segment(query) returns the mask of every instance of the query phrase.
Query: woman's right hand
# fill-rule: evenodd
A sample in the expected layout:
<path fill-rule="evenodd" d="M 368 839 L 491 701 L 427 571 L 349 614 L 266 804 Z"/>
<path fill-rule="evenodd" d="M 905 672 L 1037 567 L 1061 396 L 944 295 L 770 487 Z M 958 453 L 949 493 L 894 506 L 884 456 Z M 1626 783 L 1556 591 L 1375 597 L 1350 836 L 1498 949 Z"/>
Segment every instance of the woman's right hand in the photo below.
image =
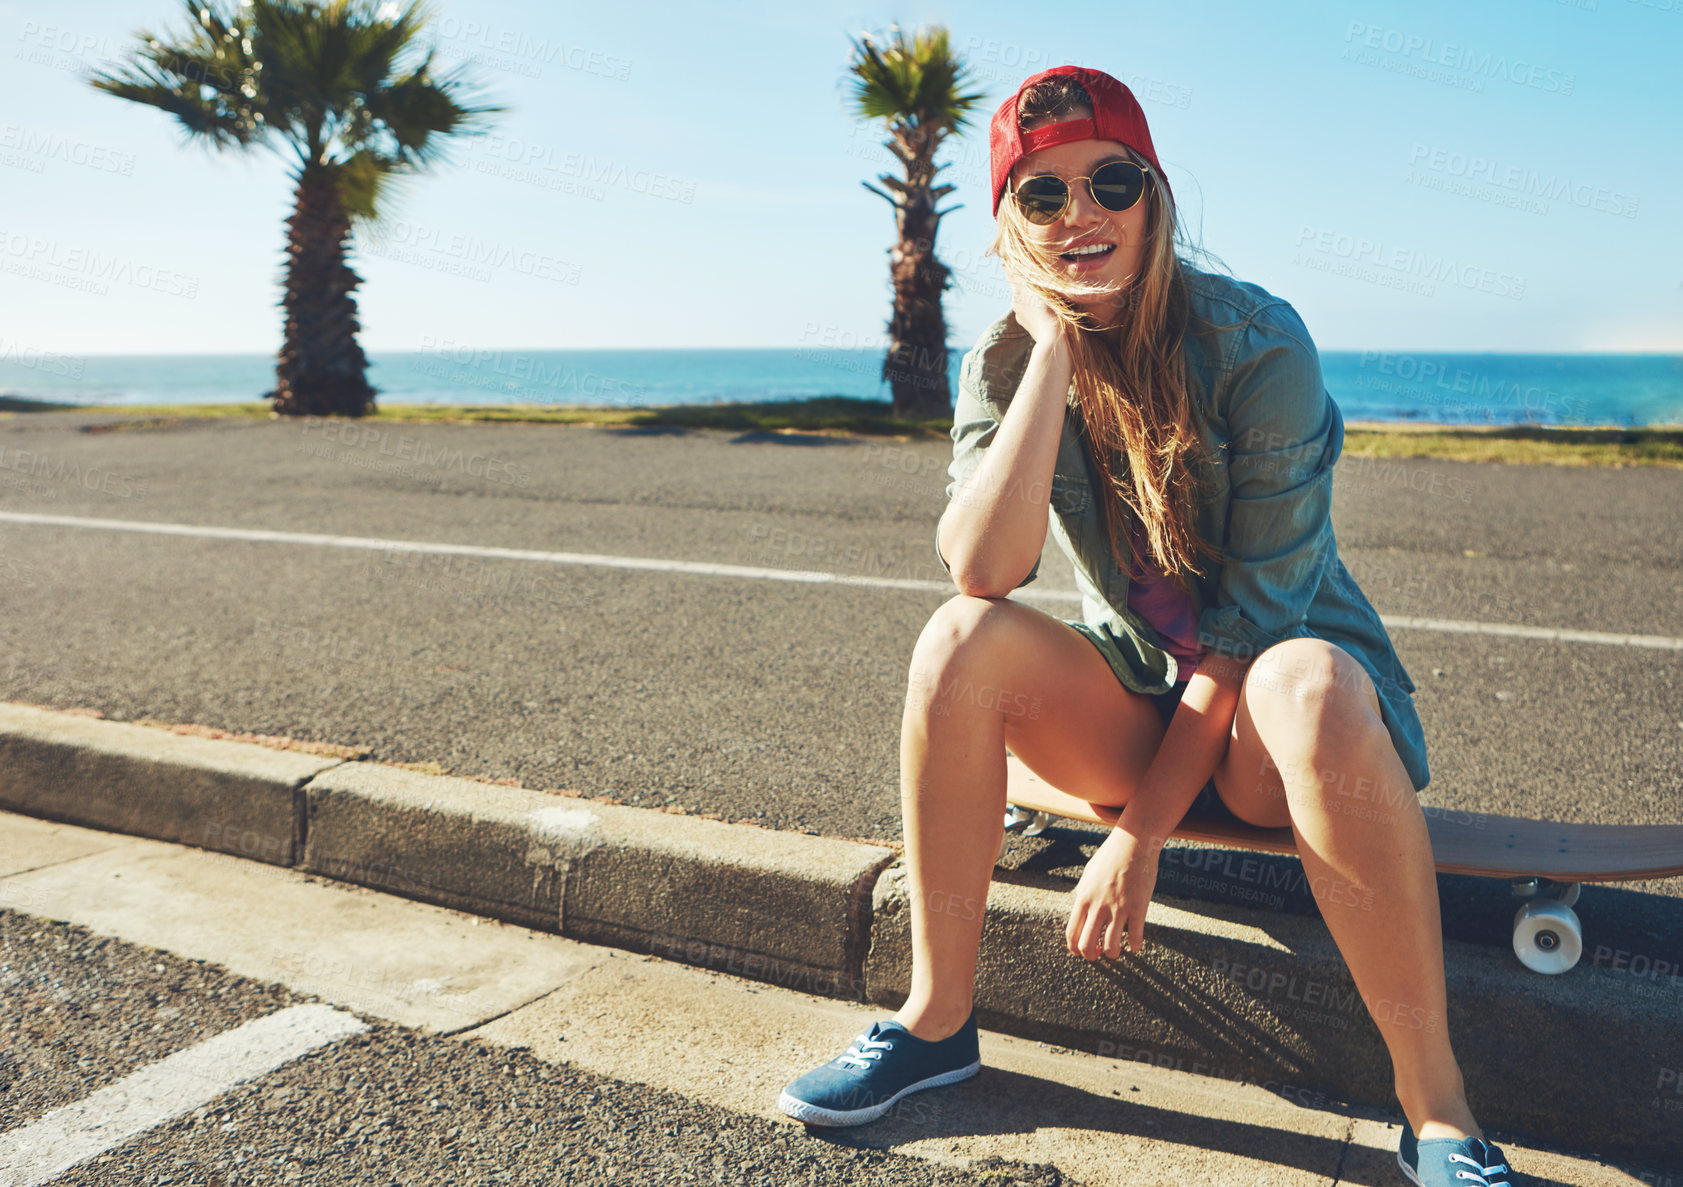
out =
<path fill-rule="evenodd" d="M 1012 286 L 1013 298 L 1012 311 L 1017 321 L 1029 334 L 1037 346 L 1057 344 L 1063 340 L 1067 326 L 1042 298 L 1026 284 L 1020 274 L 1006 267 L 1006 275 Z"/>
<path fill-rule="evenodd" d="M 1119 823 L 1088 862 L 1073 896 L 1072 909 L 1065 940 L 1070 951 L 1091 961 L 1101 956 L 1117 960 L 1124 946 L 1136 953 L 1143 951 L 1147 911 L 1158 876 L 1159 858 L 1164 838 L 1139 837 Z"/>

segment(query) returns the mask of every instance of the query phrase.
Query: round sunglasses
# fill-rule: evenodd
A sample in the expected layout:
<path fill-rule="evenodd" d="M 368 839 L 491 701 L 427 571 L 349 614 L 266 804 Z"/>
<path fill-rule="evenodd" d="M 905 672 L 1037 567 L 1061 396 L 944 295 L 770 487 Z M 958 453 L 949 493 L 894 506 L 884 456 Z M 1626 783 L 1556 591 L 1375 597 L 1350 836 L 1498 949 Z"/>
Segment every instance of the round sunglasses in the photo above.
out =
<path fill-rule="evenodd" d="M 1149 169 L 1130 161 L 1114 161 L 1101 166 L 1090 175 L 1066 180 L 1054 174 L 1040 174 L 1025 179 L 1011 191 L 1024 217 L 1033 224 L 1046 225 L 1055 222 L 1064 214 L 1071 200 L 1073 182 L 1086 180 L 1094 201 L 1111 212 L 1123 212 L 1137 204 L 1144 192 Z"/>

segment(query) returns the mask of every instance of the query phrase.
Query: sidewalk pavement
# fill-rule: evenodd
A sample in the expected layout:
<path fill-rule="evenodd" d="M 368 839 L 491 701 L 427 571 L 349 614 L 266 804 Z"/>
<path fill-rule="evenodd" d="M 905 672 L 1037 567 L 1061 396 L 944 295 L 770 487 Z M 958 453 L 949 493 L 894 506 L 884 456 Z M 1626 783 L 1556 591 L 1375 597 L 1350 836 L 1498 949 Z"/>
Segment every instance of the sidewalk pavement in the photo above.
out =
<path fill-rule="evenodd" d="M 774 1108 L 777 1092 L 789 1079 L 838 1051 L 883 1009 L 776 987 L 650 956 L 570 940 L 218 853 L 0 813 L 0 905 L 224 967 L 241 976 L 279 982 L 355 1012 L 465 1041 L 527 1048 L 536 1057 L 796 1126 Z M 986 1030 L 982 1036 L 984 1073 L 965 1085 L 914 1095 L 873 1125 L 848 1131 L 848 1141 L 961 1169 L 988 1158 L 1055 1166 L 1066 1178 L 1096 1185 L 1402 1184 L 1394 1159 L 1398 1128 L 1374 1110 L 1328 1107 L 1265 1087 L 1074 1051 Z M 1509 1141 L 1505 1151 L 1538 1182 L 1590 1187 L 1665 1182 L 1663 1172 L 1614 1166 Z"/>
<path fill-rule="evenodd" d="M 730 1095 L 731 1107 L 764 1114 L 781 1085 L 903 1000 L 911 966 L 904 870 L 892 849 L 608 804 L 0 703 L 0 809 L 194 847 L 195 853 L 11 818 L 0 870 L 0 904 L 175 948 L 445 1034 L 484 1029 L 513 1037 L 528 1011 L 596 1009 L 620 1021 L 569 1037 L 564 1052 L 537 1027 L 523 1043 L 540 1055 L 590 1060 L 604 1074 Z M 882 1122 L 887 1140 L 934 1158 L 937 1146 L 981 1158 L 986 1141 L 1063 1132 L 1072 1149 L 1092 1146 L 1091 1165 L 1074 1156 L 1068 1173 L 1095 1183 L 1121 1166 L 1117 1138 L 1170 1144 L 1183 1173 L 1235 1166 L 1292 1168 L 1349 1182 L 1396 1180 L 1352 1169 L 1396 1147 L 1395 1110 L 1384 1049 L 1320 920 L 1230 906 L 1160 900 L 1151 906 L 1149 952 L 1089 965 L 1064 951 L 1065 892 L 996 882 L 989 891 L 975 999 L 1003 1080 L 1028 1086 L 1016 1112 L 996 1112 L 992 1092 L 928 1130 L 928 1118 Z M 1524 971 L 1508 950 L 1451 941 L 1445 946 L 1455 1040 L 1476 1115 L 1517 1161 L 1528 1140 L 1566 1146 L 1648 1168 L 1683 1168 L 1683 993 L 1612 968 L 1581 966 L 1556 979 Z M 385 897 L 309 883 L 311 874 L 526 928 L 518 960 L 455 917 L 454 950 L 425 953 L 358 910 L 422 910 Z M 678 988 L 708 998 L 703 983 L 791 1011 L 757 1037 L 702 1009 L 671 1009 Z M 162 879 L 149 899 L 130 870 L 121 908 L 99 889 L 112 864 L 141 864 Z M 1185 1103 L 1149 1114 L 1092 1096 L 1123 1096 L 1118 1078 Z M 1065 1056 L 1093 1072 L 1035 1070 L 1036 1040 L 1094 1054 Z M 747 1042 L 734 1073 L 693 1061 Z M 387 971 L 418 960 L 441 960 L 447 979 Z M 1590 1178 L 1564 1165 L 1557 1182 L 1632 1182 L 1629 1176 Z M 448 986 L 410 1001 L 400 989 L 417 981 Z M 1289 1157 L 1267 1136 L 1291 1133 Z"/>

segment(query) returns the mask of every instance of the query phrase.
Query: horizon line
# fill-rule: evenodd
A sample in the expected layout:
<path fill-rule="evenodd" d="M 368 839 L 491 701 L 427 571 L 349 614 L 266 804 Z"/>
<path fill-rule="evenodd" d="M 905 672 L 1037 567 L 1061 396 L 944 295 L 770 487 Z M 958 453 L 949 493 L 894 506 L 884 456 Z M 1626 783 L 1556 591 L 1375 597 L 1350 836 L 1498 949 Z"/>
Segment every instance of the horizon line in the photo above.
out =
<path fill-rule="evenodd" d="M 887 347 L 742 346 L 577 347 L 530 346 L 464 347 L 445 349 L 372 347 L 363 345 L 364 353 L 448 355 L 462 353 L 710 353 L 802 350 L 877 354 Z M 1501 356 L 1524 357 L 1642 357 L 1683 358 L 1683 346 L 1678 347 L 1631 350 L 1586 349 L 1580 350 L 1450 350 L 1427 347 L 1348 348 L 1317 347 L 1319 355 L 1422 355 L 1484 357 Z M 272 350 L 108 352 L 99 353 L 41 350 L 61 357 L 89 359 L 277 357 L 279 347 Z M 962 357 L 970 348 L 948 347 L 948 353 Z M 0 359 L 0 363 L 17 360 Z"/>

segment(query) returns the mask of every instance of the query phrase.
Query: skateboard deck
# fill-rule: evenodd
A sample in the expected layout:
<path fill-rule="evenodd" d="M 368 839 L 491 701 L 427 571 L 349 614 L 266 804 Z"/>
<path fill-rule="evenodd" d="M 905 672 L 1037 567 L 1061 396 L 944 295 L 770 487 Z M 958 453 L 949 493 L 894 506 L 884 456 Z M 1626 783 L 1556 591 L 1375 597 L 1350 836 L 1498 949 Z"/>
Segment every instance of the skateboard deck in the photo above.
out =
<path fill-rule="evenodd" d="M 1562 823 L 1480 813 L 1427 808 L 1426 819 L 1436 867 L 1440 872 L 1510 879 L 1517 894 L 1529 899 L 1515 918 L 1514 951 L 1527 966 L 1542 972 L 1564 972 L 1576 963 L 1582 947 L 1581 927 L 1572 909 L 1579 883 L 1632 881 L 1683 875 L 1683 825 L 1610 825 Z M 1054 817 L 1112 827 L 1118 820 L 1121 809 L 1093 803 L 1052 786 L 1008 752 L 1006 830 L 1037 834 Z M 1173 837 L 1258 852 L 1296 856 L 1297 850 L 1292 830 L 1255 827 L 1235 820 L 1184 819 Z"/>

